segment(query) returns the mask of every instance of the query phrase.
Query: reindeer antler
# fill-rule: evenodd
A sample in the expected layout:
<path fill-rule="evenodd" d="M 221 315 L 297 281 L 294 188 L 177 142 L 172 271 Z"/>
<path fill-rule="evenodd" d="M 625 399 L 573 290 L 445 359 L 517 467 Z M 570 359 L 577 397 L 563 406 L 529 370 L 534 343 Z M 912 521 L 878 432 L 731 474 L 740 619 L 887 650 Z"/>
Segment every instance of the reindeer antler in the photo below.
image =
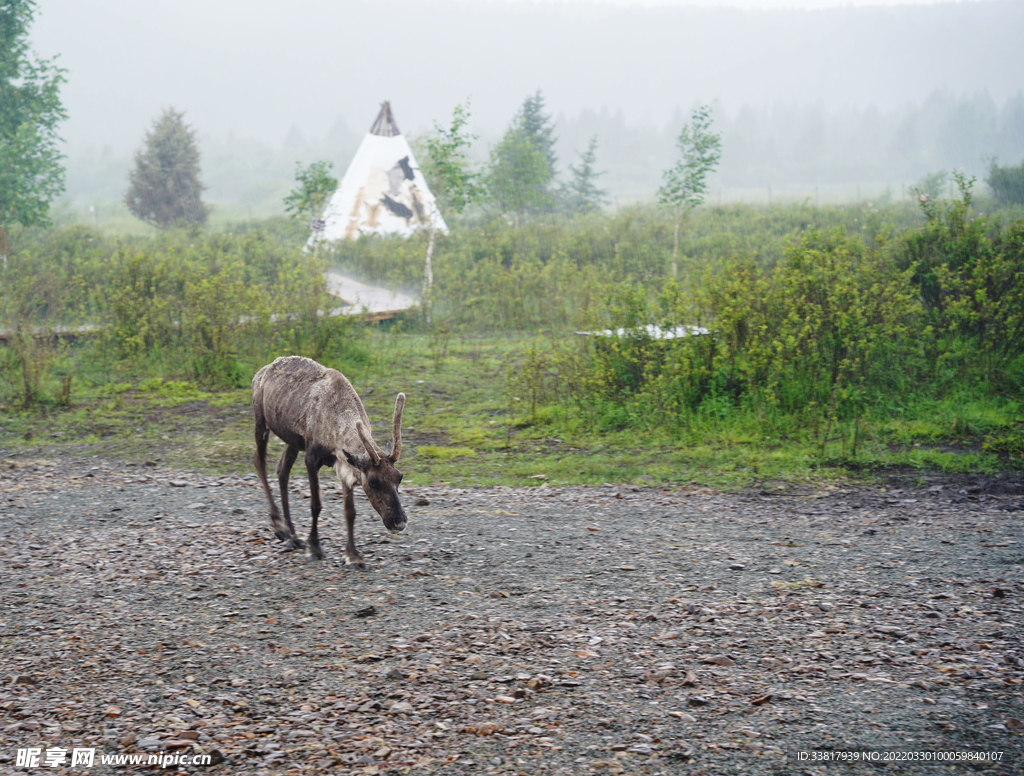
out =
<path fill-rule="evenodd" d="M 356 421 L 356 430 L 374 466 L 380 465 L 381 456 L 381 452 L 371 437 L 362 421 Z"/>
<path fill-rule="evenodd" d="M 393 421 L 393 438 L 392 449 L 389 456 L 391 461 L 396 464 L 399 459 L 401 450 L 401 422 L 406 398 L 405 394 L 400 392 L 397 396 L 395 406 Z"/>

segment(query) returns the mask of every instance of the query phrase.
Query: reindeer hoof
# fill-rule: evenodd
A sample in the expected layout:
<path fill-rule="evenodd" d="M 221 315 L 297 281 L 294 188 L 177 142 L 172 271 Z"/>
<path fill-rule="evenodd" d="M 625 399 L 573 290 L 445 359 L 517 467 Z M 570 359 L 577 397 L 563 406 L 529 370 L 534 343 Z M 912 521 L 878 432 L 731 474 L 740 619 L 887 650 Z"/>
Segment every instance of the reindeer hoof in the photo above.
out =
<path fill-rule="evenodd" d="M 286 530 L 282 529 L 278 529 L 274 531 L 276 539 L 283 541 L 289 540 L 291 537 L 290 533 Z"/>
<path fill-rule="evenodd" d="M 297 537 L 293 536 L 289 538 L 289 546 L 294 549 L 302 549 L 306 547 L 306 543 L 301 539 Z"/>
<path fill-rule="evenodd" d="M 354 559 L 346 556 L 345 561 L 345 566 L 353 566 L 359 570 L 365 570 L 366 566 L 362 558 L 358 556 Z"/>
<path fill-rule="evenodd" d="M 319 544 L 307 544 L 307 557 L 311 560 L 318 561 L 323 560 L 325 556 Z"/>

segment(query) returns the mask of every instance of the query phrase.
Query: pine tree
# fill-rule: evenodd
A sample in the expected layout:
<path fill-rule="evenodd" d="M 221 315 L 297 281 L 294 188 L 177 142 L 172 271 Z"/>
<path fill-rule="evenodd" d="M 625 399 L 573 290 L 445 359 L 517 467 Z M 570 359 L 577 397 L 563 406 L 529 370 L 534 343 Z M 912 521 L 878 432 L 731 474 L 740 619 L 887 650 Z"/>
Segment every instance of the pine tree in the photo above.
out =
<path fill-rule="evenodd" d="M 146 134 L 144 146 L 135 156 L 135 168 L 131 171 L 125 201 L 130 211 L 140 219 L 163 228 L 179 223 L 198 225 L 204 224 L 208 216 L 208 207 L 200 200 L 204 187 L 200 180 L 200 157 L 196 142 L 195 131 L 183 122 L 184 113 L 169 107 Z"/>
<path fill-rule="evenodd" d="M 493 202 L 502 212 L 514 213 L 517 217 L 523 213 L 550 210 L 554 200 L 546 188 L 551 179 L 550 169 L 546 158 L 521 127 L 513 125 L 498 145 L 492 150 L 487 180 L 488 195 Z"/>
<path fill-rule="evenodd" d="M 539 89 L 535 95 L 528 96 L 514 117 L 503 139 L 492 151 L 486 182 L 489 198 L 500 210 L 518 215 L 528 212 L 551 211 L 555 201 L 551 188 L 555 173 L 556 162 L 554 128 L 551 116 L 544 112 L 544 98 Z"/>
<path fill-rule="evenodd" d="M 596 135 L 591 137 L 586 152 L 580 153 L 579 165 L 570 165 L 568 169 L 572 177 L 568 183 L 564 185 L 561 194 L 562 200 L 570 212 L 583 213 L 598 211 L 608 201 L 607 190 L 598 188 L 596 179 L 607 173 L 595 171 L 596 153 L 598 144 Z"/>
<path fill-rule="evenodd" d="M 550 114 L 545 113 L 545 102 L 542 93 L 539 89 L 534 95 L 527 97 L 513 121 L 513 125 L 519 128 L 534 147 L 545 157 L 548 166 L 549 178 L 548 182 L 555 177 L 558 158 L 554 150 L 557 139 L 554 135 L 554 124 Z"/>

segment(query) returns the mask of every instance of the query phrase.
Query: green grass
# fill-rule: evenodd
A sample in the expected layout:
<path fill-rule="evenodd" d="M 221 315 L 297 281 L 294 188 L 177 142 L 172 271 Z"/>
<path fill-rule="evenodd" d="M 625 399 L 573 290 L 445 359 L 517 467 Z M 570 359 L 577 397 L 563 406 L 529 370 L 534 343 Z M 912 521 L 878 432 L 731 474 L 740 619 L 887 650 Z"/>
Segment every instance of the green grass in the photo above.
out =
<path fill-rule="evenodd" d="M 964 396 L 944 402 L 910 402 L 895 412 L 864 418 L 856 457 L 852 452 L 852 427 L 834 427 L 825 446 L 811 431 L 797 427 L 767 437 L 754 420 L 737 412 L 673 438 L 662 430 L 594 432 L 583 419 L 561 408 L 542 406 L 534 413 L 508 390 L 508 376 L 528 338 L 515 336 L 453 337 L 442 344 L 430 336 L 367 327 L 360 344 L 370 356 L 345 372 L 362 396 L 379 442 L 387 440 L 395 394 L 406 392 L 402 466 L 406 484 L 547 486 L 569 484 L 631 484 L 667 487 L 704 486 L 730 490 L 869 478 L 888 471 L 993 472 L 1020 464 L 997 451 L 985 451 L 985 440 L 1019 433 L 1019 403 L 972 401 Z M 0 456 L 102 456 L 220 474 L 250 472 L 253 447 L 250 393 L 247 389 L 203 390 L 186 381 L 117 373 L 104 382 L 99 368 L 75 385 L 70 408 L 49 407 L 26 412 L 14 406 L 0 407 Z M 269 455 L 279 455 L 279 442 Z"/>

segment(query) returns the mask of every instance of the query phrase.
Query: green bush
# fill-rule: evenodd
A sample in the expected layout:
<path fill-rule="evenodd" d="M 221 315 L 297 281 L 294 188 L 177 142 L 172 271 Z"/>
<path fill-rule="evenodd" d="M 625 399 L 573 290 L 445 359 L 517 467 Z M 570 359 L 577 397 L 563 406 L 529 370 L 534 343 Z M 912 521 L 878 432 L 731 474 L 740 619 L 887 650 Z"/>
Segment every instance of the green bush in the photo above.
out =
<path fill-rule="evenodd" d="M 642 428 L 684 436 L 734 423 L 754 434 L 810 433 L 823 447 L 838 424 L 848 422 L 854 451 L 865 414 L 880 416 L 930 400 L 1020 396 L 1024 378 L 1024 219 L 1004 226 L 971 214 L 969 181 L 957 175 L 962 197 L 946 204 L 924 199 L 924 224 L 899 236 L 878 233 L 866 239 L 844 227 L 806 231 L 793 237 L 777 263 L 742 251 L 705 270 L 698 282 L 663 283 L 655 295 L 647 283 L 628 280 L 604 285 L 588 328 L 626 330 L 621 336 L 557 337 L 530 346 L 510 374 L 512 391 L 524 398 L 534 419 L 546 405 L 561 407 L 561 422 L 603 430 Z M 708 335 L 658 340 L 647 333 L 649 324 L 706 326 Z M 986 432 L 953 422 L 945 434 L 980 438 Z"/>
<path fill-rule="evenodd" d="M 257 368 L 278 355 L 299 354 L 322 360 L 362 359 L 353 319 L 325 315 L 338 304 L 327 292 L 323 276 L 325 265 L 268 233 L 253 229 L 237 235 L 165 231 L 154 238 L 109 240 L 89 228 L 77 227 L 22 233 L 12 254 L 7 280 L 7 326 L 19 332 L 3 351 L 4 363 L 21 377 L 5 379 L 4 391 L 30 405 L 45 394 L 54 361 L 57 352 L 46 348 L 61 327 L 90 326 L 95 335 L 78 337 L 64 355 L 77 362 L 80 375 L 99 380 L 101 372 L 133 372 L 192 380 L 206 387 L 244 386 Z M 50 393 L 59 399 L 60 391 L 51 386 Z"/>

